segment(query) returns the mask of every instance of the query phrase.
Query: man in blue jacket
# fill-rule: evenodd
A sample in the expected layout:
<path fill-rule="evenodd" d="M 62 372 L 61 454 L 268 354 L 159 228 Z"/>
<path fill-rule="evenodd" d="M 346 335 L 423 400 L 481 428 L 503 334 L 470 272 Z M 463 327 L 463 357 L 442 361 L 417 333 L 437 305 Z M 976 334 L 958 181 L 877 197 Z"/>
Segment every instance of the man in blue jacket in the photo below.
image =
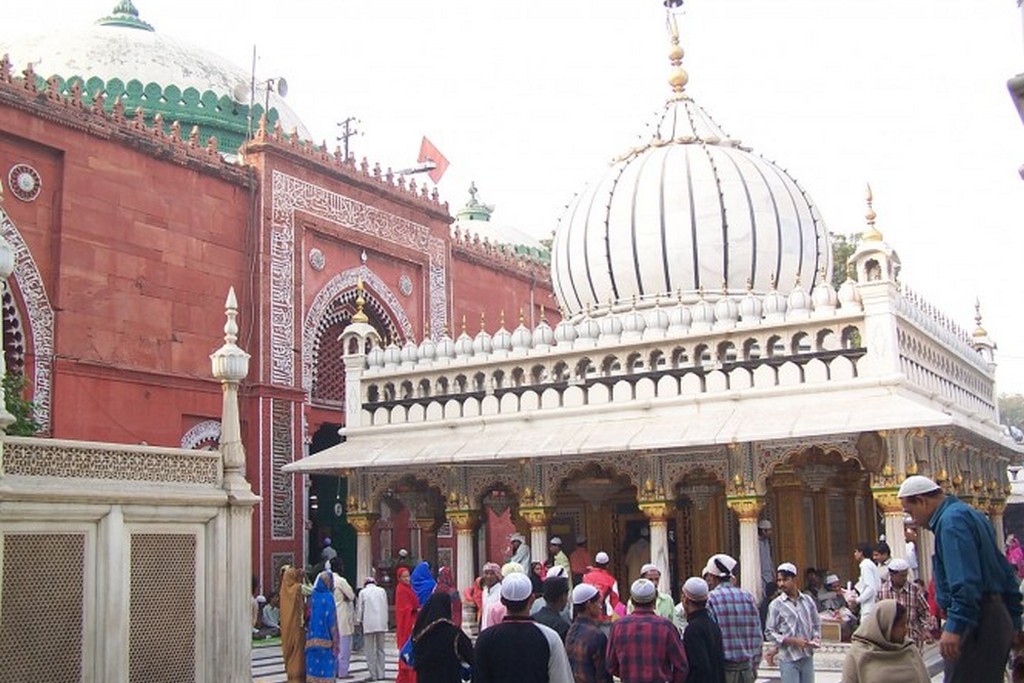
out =
<path fill-rule="evenodd" d="M 933 566 L 937 602 L 946 613 L 947 619 L 939 642 L 941 653 L 945 661 L 947 682 L 995 683 L 1003 681 L 1007 658 L 1015 633 L 1021 630 L 1021 596 L 1014 570 L 997 547 L 993 527 L 981 513 L 953 496 L 946 496 L 936 482 L 924 476 L 912 475 L 903 482 L 898 493 L 903 509 L 917 524 L 928 527 L 935 535 Z"/>

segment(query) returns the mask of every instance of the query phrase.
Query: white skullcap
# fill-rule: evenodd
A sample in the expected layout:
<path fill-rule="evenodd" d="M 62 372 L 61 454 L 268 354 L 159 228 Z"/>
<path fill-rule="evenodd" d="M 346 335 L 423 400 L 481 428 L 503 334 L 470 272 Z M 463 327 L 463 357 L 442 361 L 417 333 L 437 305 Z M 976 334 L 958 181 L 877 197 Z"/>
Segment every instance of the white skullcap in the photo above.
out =
<path fill-rule="evenodd" d="M 827 586 L 832 584 L 839 583 L 840 580 L 838 576 L 834 574 L 830 574 L 826 576 L 824 584 Z"/>
<path fill-rule="evenodd" d="M 578 535 L 576 538 L 576 544 L 579 545 L 586 544 L 587 542 L 587 537 L 584 535 Z"/>
<path fill-rule="evenodd" d="M 710 574 L 722 578 L 726 578 L 731 576 L 737 565 L 737 560 L 726 554 L 715 554 L 709 558 L 702 574 Z"/>
<path fill-rule="evenodd" d="M 408 557 L 409 553 L 406 549 L 400 549 L 398 553 L 399 557 Z"/>
<path fill-rule="evenodd" d="M 500 594 L 502 598 L 511 602 L 518 602 L 526 600 L 532 595 L 533 589 L 531 580 L 524 573 L 512 573 L 505 577 L 501 583 Z"/>
<path fill-rule="evenodd" d="M 787 562 L 780 564 L 777 568 L 777 572 L 781 573 L 783 572 L 791 574 L 796 577 L 797 573 L 797 567 L 792 563 Z"/>
<path fill-rule="evenodd" d="M 519 533 L 515 533 L 510 536 L 510 542 L 517 541 L 521 543 L 525 543 L 525 536 Z"/>
<path fill-rule="evenodd" d="M 594 559 L 595 563 L 602 565 L 608 564 L 610 562 L 610 558 L 608 554 L 604 551 L 600 551 L 595 555 Z"/>
<path fill-rule="evenodd" d="M 582 583 L 574 588 L 572 592 L 572 601 L 574 605 L 581 605 L 591 600 L 600 593 L 598 589 L 590 584 Z"/>
<path fill-rule="evenodd" d="M 375 578 L 371 576 L 367 576 L 364 580 L 364 584 L 369 584 L 373 583 L 374 584 L 376 583 Z"/>
<path fill-rule="evenodd" d="M 501 573 L 502 577 L 507 577 L 513 574 L 523 574 L 526 572 L 520 563 L 516 562 L 509 562 L 501 567 Z"/>
<path fill-rule="evenodd" d="M 562 545 L 562 541 L 559 537 L 555 536 L 557 537 L 552 537 L 549 542 L 549 545 L 553 545 L 560 546 Z"/>
<path fill-rule="evenodd" d="M 255 599 L 257 603 L 262 604 L 267 602 L 266 596 L 262 595 L 257 595 Z"/>
<path fill-rule="evenodd" d="M 633 582 L 630 589 L 631 598 L 635 604 L 648 604 L 654 601 L 657 595 L 657 590 L 653 582 L 645 578 L 641 578 Z"/>
<path fill-rule="evenodd" d="M 758 530 L 759 529 L 765 530 L 769 530 L 773 529 L 771 521 L 767 520 L 760 520 L 757 525 Z"/>
<path fill-rule="evenodd" d="M 893 558 L 888 565 L 889 572 L 901 572 L 908 571 L 910 568 L 909 562 L 902 558 Z"/>
<path fill-rule="evenodd" d="M 642 566 L 640 572 L 640 576 L 645 576 L 648 572 L 653 571 L 658 571 L 660 574 L 660 570 L 658 566 L 652 563 L 647 563 Z"/>
<path fill-rule="evenodd" d="M 900 486 L 898 494 L 898 498 L 903 498 L 930 493 L 939 490 L 941 487 L 935 482 L 929 478 L 922 475 L 913 475 L 908 477 Z"/>
<path fill-rule="evenodd" d="M 683 592 L 686 598 L 696 602 L 702 602 L 707 600 L 709 592 L 709 587 L 707 583 L 704 579 L 697 577 L 691 577 L 683 584 Z"/>
<path fill-rule="evenodd" d="M 557 578 L 566 578 L 567 576 L 564 566 L 559 565 L 555 565 L 547 569 L 545 577 L 546 579 Z"/>

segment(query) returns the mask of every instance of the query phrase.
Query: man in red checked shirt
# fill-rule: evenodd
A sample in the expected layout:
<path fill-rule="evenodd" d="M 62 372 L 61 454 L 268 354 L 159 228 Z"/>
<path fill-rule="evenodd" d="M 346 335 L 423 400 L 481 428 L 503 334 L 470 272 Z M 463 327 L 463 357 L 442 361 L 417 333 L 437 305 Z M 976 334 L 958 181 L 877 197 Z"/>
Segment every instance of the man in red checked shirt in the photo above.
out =
<path fill-rule="evenodd" d="M 683 644 L 678 631 L 672 622 L 654 613 L 654 605 L 657 595 L 657 587 L 648 579 L 639 579 L 632 584 L 630 592 L 635 612 L 612 623 L 609 637 L 606 661 L 608 671 L 621 679 L 622 683 L 684 683 L 689 669 Z"/>

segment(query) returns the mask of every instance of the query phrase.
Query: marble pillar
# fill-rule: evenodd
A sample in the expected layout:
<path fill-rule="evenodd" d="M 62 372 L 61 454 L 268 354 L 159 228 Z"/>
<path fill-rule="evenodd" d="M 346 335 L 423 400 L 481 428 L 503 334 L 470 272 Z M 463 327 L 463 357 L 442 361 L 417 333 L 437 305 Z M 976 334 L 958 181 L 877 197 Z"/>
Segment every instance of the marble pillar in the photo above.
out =
<path fill-rule="evenodd" d="M 520 507 L 519 515 L 528 523 L 530 531 L 530 545 L 532 561 L 543 561 L 547 558 L 548 548 L 548 525 L 551 515 L 551 508 L 539 506 Z M 528 566 L 525 571 L 531 571 Z"/>
<path fill-rule="evenodd" d="M 877 506 L 883 517 L 886 541 L 890 548 L 892 558 L 907 558 L 907 549 L 904 531 L 904 512 L 897 496 L 898 488 L 885 487 L 887 488 L 872 488 L 872 494 Z"/>
<path fill-rule="evenodd" d="M 932 532 L 923 528 L 918 528 L 918 540 L 916 546 L 916 551 L 918 563 L 918 574 L 924 585 L 928 585 L 932 577 L 932 558 L 934 554 L 934 536 Z"/>
<path fill-rule="evenodd" d="M 374 575 L 373 567 L 371 531 L 379 515 L 368 513 L 349 513 L 347 520 L 356 529 L 356 578 L 357 586 L 361 587 L 364 583 L 366 578 Z"/>
<path fill-rule="evenodd" d="M 673 568 L 669 558 L 668 535 L 668 521 L 674 507 L 672 501 L 662 500 L 656 501 L 642 502 L 638 505 L 649 521 L 650 535 L 650 562 L 659 568 L 661 575 L 658 586 L 658 590 L 671 596 L 675 599 L 677 591 L 673 591 Z M 629 579 L 634 580 L 635 576 Z"/>
<path fill-rule="evenodd" d="M 760 553 L 757 526 L 759 516 L 764 504 L 763 498 L 755 495 L 738 495 L 727 497 L 727 504 L 737 515 L 739 522 L 740 548 L 740 555 L 738 559 L 740 567 L 740 586 L 754 595 L 756 601 L 760 602 L 763 592 L 761 580 Z"/>
<path fill-rule="evenodd" d="M 458 510 L 447 510 L 446 515 L 456 532 L 456 539 L 455 576 L 459 591 L 464 595 L 466 590 L 471 587 L 476 577 L 476 568 L 474 560 L 474 532 L 478 519 L 478 515 L 476 511 L 464 509 Z M 475 624 L 477 617 L 475 613 L 475 607 L 470 601 L 463 599 L 462 604 L 462 619 L 463 629 L 471 635 L 470 626 Z"/>

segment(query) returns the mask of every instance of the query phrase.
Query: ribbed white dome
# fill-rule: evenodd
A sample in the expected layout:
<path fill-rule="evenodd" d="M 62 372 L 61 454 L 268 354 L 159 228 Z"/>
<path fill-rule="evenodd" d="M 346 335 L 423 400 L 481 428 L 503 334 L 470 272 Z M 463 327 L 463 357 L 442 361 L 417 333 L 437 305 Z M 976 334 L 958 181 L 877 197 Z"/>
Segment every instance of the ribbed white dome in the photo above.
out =
<path fill-rule="evenodd" d="M 831 277 L 831 252 L 825 226 L 811 200 L 785 171 L 729 138 L 695 102 L 683 95 L 669 101 L 659 118 L 651 141 L 614 161 L 601 180 L 582 191 L 568 207 L 555 236 L 552 258 L 552 276 L 556 296 L 570 315 L 578 314 L 589 304 L 596 308 L 637 298 L 674 302 L 679 291 L 690 302 L 703 287 L 713 299 L 725 286 L 730 293 L 743 295 L 749 281 L 755 294 L 768 292 L 774 275 L 781 292 L 789 292 L 801 275 L 805 282 L 814 282 L 821 268 Z"/>

